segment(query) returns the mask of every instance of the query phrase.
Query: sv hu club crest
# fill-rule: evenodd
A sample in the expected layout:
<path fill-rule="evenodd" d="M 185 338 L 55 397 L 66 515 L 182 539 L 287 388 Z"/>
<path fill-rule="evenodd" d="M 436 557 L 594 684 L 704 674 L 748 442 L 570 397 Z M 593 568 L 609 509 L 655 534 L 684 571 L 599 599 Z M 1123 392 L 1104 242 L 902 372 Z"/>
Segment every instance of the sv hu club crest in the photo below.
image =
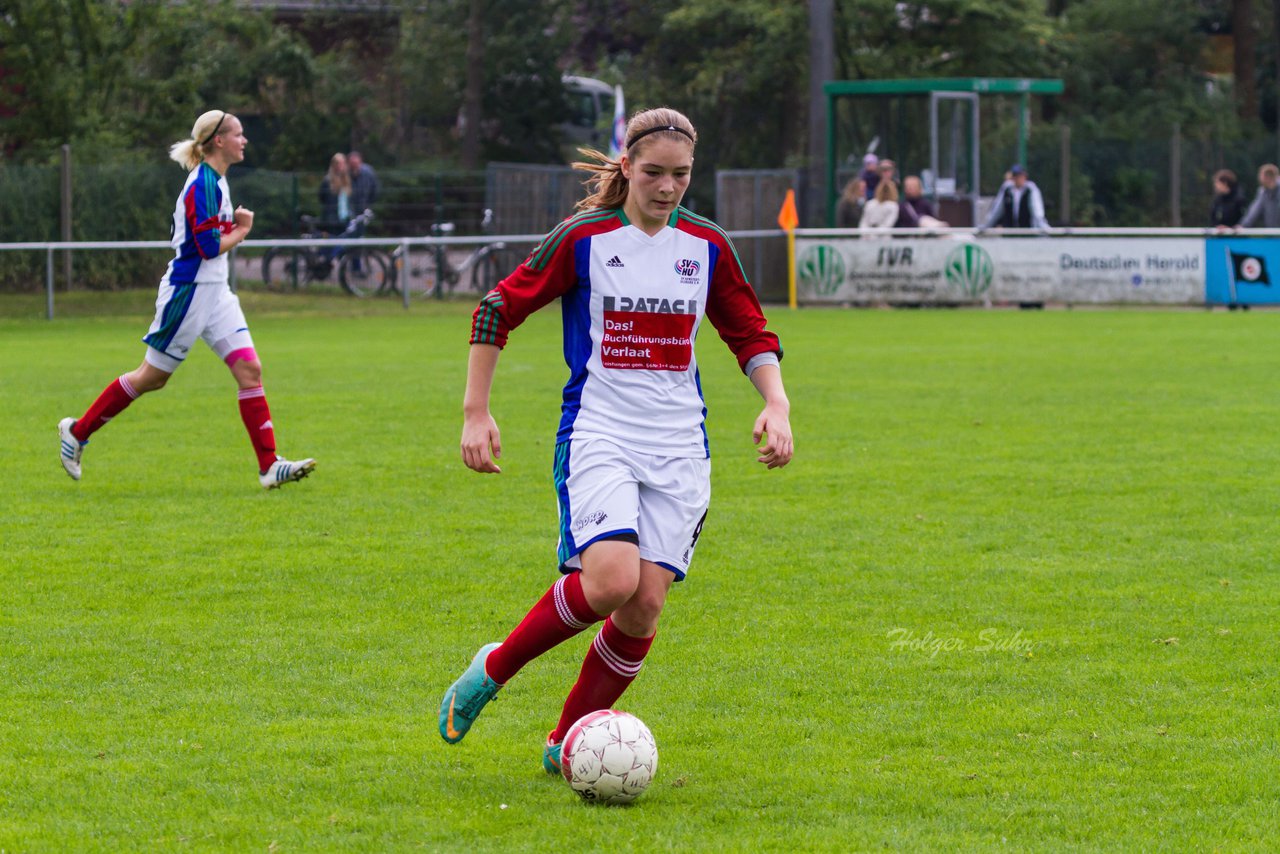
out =
<path fill-rule="evenodd" d="M 690 259 L 680 259 L 675 262 L 675 271 L 683 278 L 691 278 L 696 276 L 700 269 L 700 265 L 698 261 Z"/>

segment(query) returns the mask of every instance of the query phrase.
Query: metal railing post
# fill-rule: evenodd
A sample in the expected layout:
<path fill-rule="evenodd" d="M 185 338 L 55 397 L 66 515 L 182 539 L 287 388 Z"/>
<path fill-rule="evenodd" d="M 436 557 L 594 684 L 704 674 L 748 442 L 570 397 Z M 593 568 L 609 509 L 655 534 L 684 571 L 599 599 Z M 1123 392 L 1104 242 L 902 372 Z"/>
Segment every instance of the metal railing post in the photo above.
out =
<path fill-rule="evenodd" d="M 47 250 L 46 279 L 47 305 L 46 309 L 48 320 L 54 320 L 54 251 L 51 245 Z"/>
<path fill-rule="evenodd" d="M 437 299 L 443 299 L 444 295 L 445 261 L 446 247 L 442 244 L 436 244 L 432 246 L 432 250 L 435 254 L 436 275 L 433 295 Z"/>
<path fill-rule="evenodd" d="M 400 245 L 401 252 L 400 259 L 401 269 L 396 271 L 397 278 L 400 276 L 403 304 L 404 307 L 407 311 L 410 307 L 410 274 L 411 270 L 410 247 L 407 241 L 403 241 Z"/>
<path fill-rule="evenodd" d="M 62 147 L 61 183 L 61 241 L 70 242 L 73 238 L 72 227 L 73 223 L 72 216 L 73 191 L 72 178 L 71 146 L 65 143 Z M 66 249 L 63 256 L 64 276 L 64 290 L 71 291 L 73 282 L 72 253 Z"/>
<path fill-rule="evenodd" d="M 1065 226 L 1070 224 L 1071 220 L 1070 194 L 1071 182 L 1071 130 L 1070 125 L 1065 124 L 1060 127 L 1060 184 L 1059 217 L 1060 225 Z"/>

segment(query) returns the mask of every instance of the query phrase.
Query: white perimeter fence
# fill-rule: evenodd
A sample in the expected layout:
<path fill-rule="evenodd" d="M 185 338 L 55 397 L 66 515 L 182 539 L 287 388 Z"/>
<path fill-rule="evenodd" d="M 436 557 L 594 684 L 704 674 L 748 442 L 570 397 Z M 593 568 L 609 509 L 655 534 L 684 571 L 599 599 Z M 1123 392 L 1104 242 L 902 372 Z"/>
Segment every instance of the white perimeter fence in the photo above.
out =
<path fill-rule="evenodd" d="M 508 249 L 514 246 L 534 247 L 547 236 L 540 233 L 523 235 L 497 235 L 382 238 L 334 238 L 245 240 L 231 252 L 232 285 L 235 285 L 235 254 L 240 248 L 257 249 L 304 247 L 332 249 L 336 248 L 367 247 L 398 251 L 406 275 L 411 266 L 411 253 L 415 250 L 445 251 L 451 248 L 506 244 Z M 52 320 L 55 316 L 55 254 L 84 251 L 117 250 L 173 250 L 170 241 L 153 240 L 149 241 L 88 241 L 0 243 L 0 251 L 44 252 L 46 256 L 46 318 Z M 732 240 L 750 243 L 763 240 L 781 241 L 785 235 L 781 230 L 729 231 Z M 408 309 L 411 304 L 409 287 L 400 287 L 404 307 Z M 513 267 L 524 259 L 524 254 L 514 250 L 508 257 Z"/>
<path fill-rule="evenodd" d="M 951 305 L 1005 303 L 1241 305 L 1280 304 L 1280 228 L 1222 232 L 1200 228 L 1064 228 L 980 232 L 970 228 L 930 230 L 896 229 L 872 234 L 849 229 L 797 229 L 795 263 L 799 304 Z M 278 247 L 374 247 L 399 251 L 407 271 L 412 251 L 495 244 L 535 246 L 545 234 L 497 236 L 247 240 L 240 245 L 248 250 Z M 728 232 L 740 249 L 746 271 L 765 301 L 786 301 L 786 271 L 763 265 L 764 249 L 785 242 L 785 231 L 772 229 Z M 0 243 L 0 251 L 46 252 L 46 317 L 55 318 L 55 253 L 102 250 L 167 250 L 171 243 L 158 241 Z M 401 287 L 404 307 L 410 307 L 410 288 Z"/>

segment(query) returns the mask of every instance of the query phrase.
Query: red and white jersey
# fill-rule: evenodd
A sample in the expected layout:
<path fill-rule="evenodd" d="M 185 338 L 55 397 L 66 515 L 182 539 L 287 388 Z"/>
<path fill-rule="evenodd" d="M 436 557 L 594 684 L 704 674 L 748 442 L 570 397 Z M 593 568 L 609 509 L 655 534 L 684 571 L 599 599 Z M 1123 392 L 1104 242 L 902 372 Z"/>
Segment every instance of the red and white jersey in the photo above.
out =
<path fill-rule="evenodd" d="M 482 300 L 473 317 L 472 343 L 505 344 L 508 332 L 558 296 L 562 300 L 564 356 L 571 374 L 565 387 L 557 443 L 576 437 L 598 437 L 651 454 L 679 457 L 709 457 L 705 425 L 705 410 L 693 344 L 705 315 L 745 368 L 754 357 L 782 352 L 777 337 L 770 331 L 728 236 L 712 222 L 679 207 L 666 227 L 653 237 L 629 223 L 622 210 L 590 210 L 564 221 L 535 249 L 526 261 Z"/>

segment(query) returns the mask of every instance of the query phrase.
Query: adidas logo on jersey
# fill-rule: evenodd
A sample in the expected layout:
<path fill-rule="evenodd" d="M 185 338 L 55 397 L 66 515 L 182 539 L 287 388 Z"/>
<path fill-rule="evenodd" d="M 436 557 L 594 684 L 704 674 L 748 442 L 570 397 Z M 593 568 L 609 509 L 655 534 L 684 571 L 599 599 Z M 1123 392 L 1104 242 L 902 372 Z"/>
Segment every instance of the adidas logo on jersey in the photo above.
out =
<path fill-rule="evenodd" d="M 612 268 L 621 268 L 626 267 L 619 257 L 615 255 L 606 262 L 606 266 Z"/>

